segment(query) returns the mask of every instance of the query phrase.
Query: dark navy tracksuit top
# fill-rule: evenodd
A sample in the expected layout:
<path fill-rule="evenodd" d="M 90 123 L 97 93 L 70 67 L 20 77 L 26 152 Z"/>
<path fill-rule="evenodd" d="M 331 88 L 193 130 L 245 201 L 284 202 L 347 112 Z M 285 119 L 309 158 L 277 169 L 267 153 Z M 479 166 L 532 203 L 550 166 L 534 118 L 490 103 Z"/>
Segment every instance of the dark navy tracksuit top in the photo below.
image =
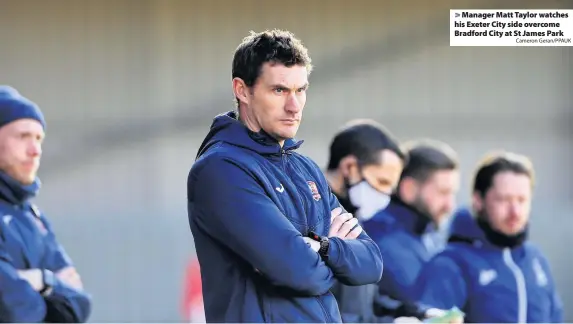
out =
<path fill-rule="evenodd" d="M 39 187 L 39 182 L 26 186 L 20 185 L 4 173 L 0 171 L 0 322 L 83 322 L 87 321 L 91 308 L 90 297 L 85 293 L 74 289 L 57 280 L 50 295 L 46 297 L 35 291 L 29 283 L 18 276 L 17 270 L 36 269 L 46 269 L 54 272 L 72 265 L 71 261 L 57 240 L 48 221 L 29 200 L 34 196 Z"/>
<path fill-rule="evenodd" d="M 382 275 L 382 261 L 378 246 L 364 233 L 355 240 L 330 239 L 329 257 L 326 262 L 302 240 L 311 230 L 322 236 L 328 235 L 331 209 L 341 206 L 330 189 L 319 167 L 310 159 L 295 152 L 301 142 L 287 140 L 282 147 L 267 134 L 250 132 L 236 117 L 234 111 L 216 117 L 188 176 L 188 208 L 189 220 L 201 269 L 206 320 L 210 322 L 342 322 L 337 303 L 330 290 L 336 279 L 347 285 L 361 285 L 376 283 Z"/>
<path fill-rule="evenodd" d="M 418 301 L 428 306 L 446 309 L 456 306 L 466 314 L 465 323 L 561 323 L 563 319 L 563 306 L 547 260 L 538 248 L 528 241 L 513 247 L 503 247 L 492 244 L 467 208 L 459 210 L 454 217 L 451 227 L 450 241 L 445 250 L 433 258 L 424 268 L 417 282 Z"/>

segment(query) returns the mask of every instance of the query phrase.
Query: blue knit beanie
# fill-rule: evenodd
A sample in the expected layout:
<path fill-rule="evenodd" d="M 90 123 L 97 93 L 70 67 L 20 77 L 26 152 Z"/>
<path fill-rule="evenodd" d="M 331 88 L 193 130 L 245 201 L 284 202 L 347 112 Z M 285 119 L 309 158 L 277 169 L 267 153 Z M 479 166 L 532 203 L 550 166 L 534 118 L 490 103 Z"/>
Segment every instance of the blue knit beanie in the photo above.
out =
<path fill-rule="evenodd" d="M 41 123 L 42 126 L 45 130 L 46 126 L 43 114 L 40 109 L 35 103 L 24 97 L 16 90 L 9 86 L 0 85 L 0 128 L 16 120 L 29 118 L 36 120 Z"/>

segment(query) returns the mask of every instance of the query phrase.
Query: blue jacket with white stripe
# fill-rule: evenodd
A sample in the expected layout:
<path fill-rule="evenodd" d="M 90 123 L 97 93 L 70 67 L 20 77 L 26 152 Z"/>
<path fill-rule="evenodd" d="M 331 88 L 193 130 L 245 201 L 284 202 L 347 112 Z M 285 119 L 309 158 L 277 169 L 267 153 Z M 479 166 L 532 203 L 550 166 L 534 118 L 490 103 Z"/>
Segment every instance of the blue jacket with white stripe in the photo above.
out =
<path fill-rule="evenodd" d="M 562 305 L 547 260 L 537 247 L 526 241 L 512 248 L 493 245 L 486 238 L 485 233 L 466 208 L 456 214 L 452 224 L 450 240 L 446 249 L 431 260 L 424 269 L 417 283 L 418 301 L 428 306 L 446 309 L 456 306 L 466 313 L 465 322 L 486 323 L 562 322 L 563 316 Z"/>

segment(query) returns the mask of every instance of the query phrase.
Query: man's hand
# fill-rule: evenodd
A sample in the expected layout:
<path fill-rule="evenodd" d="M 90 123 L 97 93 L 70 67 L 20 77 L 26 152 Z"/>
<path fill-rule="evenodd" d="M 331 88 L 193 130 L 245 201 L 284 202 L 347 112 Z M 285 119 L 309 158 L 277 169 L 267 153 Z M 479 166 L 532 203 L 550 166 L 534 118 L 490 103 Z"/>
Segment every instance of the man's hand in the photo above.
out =
<path fill-rule="evenodd" d="M 310 248 L 316 252 L 318 252 L 320 248 L 320 242 L 319 242 L 307 237 L 304 237 L 304 240 Z"/>
<path fill-rule="evenodd" d="M 75 289 L 79 290 L 83 290 L 83 285 L 80 277 L 78 273 L 74 267 L 66 267 L 56 272 L 56 277 L 63 282 L 68 285 Z"/>
<path fill-rule="evenodd" d="M 422 321 L 415 317 L 397 317 L 399 318 L 395 318 L 393 323 L 422 323 Z"/>
<path fill-rule="evenodd" d="M 30 269 L 26 270 L 18 270 L 17 272 L 20 278 L 27 281 L 32 287 L 35 291 L 41 291 L 44 285 L 43 282 L 42 271 L 39 269 Z"/>
<path fill-rule="evenodd" d="M 331 225 L 328 237 L 337 237 L 343 239 L 355 239 L 362 233 L 362 229 L 360 225 L 358 225 L 358 219 L 354 217 L 349 213 L 342 213 L 342 208 L 338 207 L 331 211 Z"/>
<path fill-rule="evenodd" d="M 442 318 L 446 316 L 448 312 L 444 310 L 435 308 L 430 308 L 425 312 L 426 319 L 431 319 Z M 463 316 L 449 316 L 449 318 L 444 322 L 451 324 L 460 324 L 464 323 L 464 319 Z"/>

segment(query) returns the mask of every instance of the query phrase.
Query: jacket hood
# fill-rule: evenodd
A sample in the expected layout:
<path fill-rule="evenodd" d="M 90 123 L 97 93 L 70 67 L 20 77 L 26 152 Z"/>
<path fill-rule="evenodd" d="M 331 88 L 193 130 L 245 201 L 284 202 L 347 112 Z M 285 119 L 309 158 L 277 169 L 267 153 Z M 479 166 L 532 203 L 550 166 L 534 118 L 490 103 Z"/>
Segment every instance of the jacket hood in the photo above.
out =
<path fill-rule="evenodd" d="M 505 247 L 513 248 L 514 247 L 520 246 L 528 239 L 528 226 L 520 233 L 510 236 L 506 235 L 495 230 L 484 220 L 474 217 L 470 209 L 466 207 L 460 209 L 455 212 L 450 228 L 449 242 L 464 242 L 472 244 L 480 243 L 504 248 Z"/>
<path fill-rule="evenodd" d="M 40 180 L 37 177 L 31 184 L 25 185 L 20 183 L 3 171 L 0 171 L 0 200 L 3 200 L 11 204 L 20 205 L 24 203 L 30 199 L 34 198 L 40 190 L 41 184 Z"/>
<path fill-rule="evenodd" d="M 464 207 L 457 210 L 454 214 L 450 225 L 449 234 L 449 240 L 452 241 L 453 240 L 464 241 L 472 243 L 477 240 L 481 241 L 485 241 L 485 235 L 483 231 L 479 226 L 471 211 L 468 207 Z"/>
<path fill-rule="evenodd" d="M 262 155 L 279 155 L 284 151 L 289 151 L 294 150 L 300 147 L 303 141 L 298 141 L 291 139 L 286 140 L 282 148 L 276 140 L 262 130 L 259 132 L 254 132 L 248 129 L 243 123 L 238 120 L 238 113 L 234 110 L 223 114 L 217 115 L 214 119 L 209 131 L 202 143 L 198 151 L 197 158 L 204 154 L 210 147 L 219 142 L 224 142 L 232 145 L 250 150 Z"/>

